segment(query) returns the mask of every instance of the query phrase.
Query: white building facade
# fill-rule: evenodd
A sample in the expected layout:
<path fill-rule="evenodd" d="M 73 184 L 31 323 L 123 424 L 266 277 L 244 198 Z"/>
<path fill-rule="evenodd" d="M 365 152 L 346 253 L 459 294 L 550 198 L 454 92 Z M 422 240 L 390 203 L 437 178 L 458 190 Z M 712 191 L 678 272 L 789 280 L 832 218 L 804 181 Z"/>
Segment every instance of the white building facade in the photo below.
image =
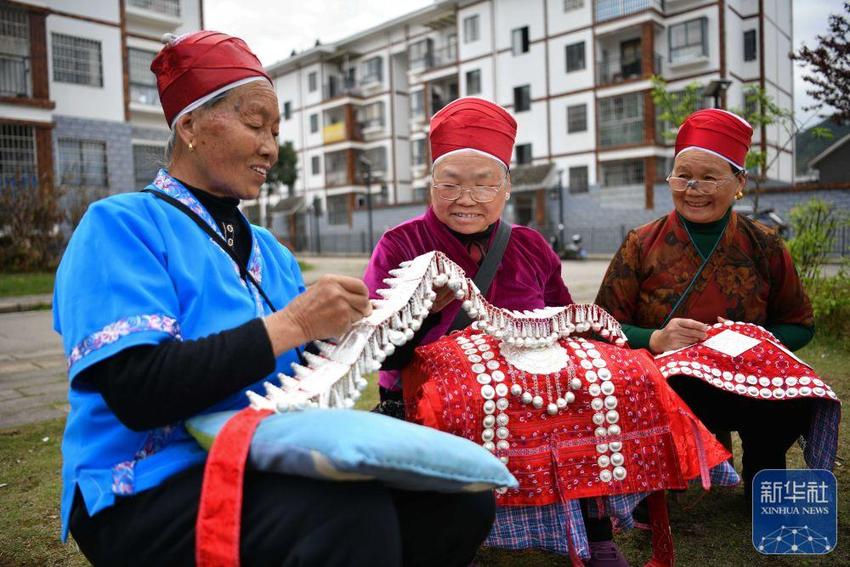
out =
<path fill-rule="evenodd" d="M 163 150 L 169 132 L 159 103 L 154 75 L 148 67 L 162 45 L 160 39 L 165 32 L 178 34 L 203 28 L 202 0 L 23 0 L 0 2 L 0 177 L 3 183 L 50 184 L 63 187 L 63 199 L 89 200 L 113 193 L 137 190 L 149 183 L 162 159 Z"/>
<path fill-rule="evenodd" d="M 383 207 L 425 202 L 429 181 L 428 118 L 458 96 L 478 96 L 498 102 L 514 115 L 519 125 L 513 166 L 553 164 L 568 196 L 589 193 L 602 218 L 607 208 L 654 211 L 658 183 L 668 175 L 673 154 L 672 141 L 664 136 L 650 93 L 650 76 L 661 75 L 675 92 L 690 83 L 727 87 L 704 99 L 705 106 L 743 109 L 745 88 L 760 85 L 782 108 L 793 109 L 791 52 L 792 44 L 791 0 L 437 0 L 430 6 L 332 44 L 319 45 L 268 67 L 275 81 L 282 109 L 282 141 L 291 141 L 299 155 L 299 175 L 294 191 L 309 207 L 327 216 L 326 230 L 351 230 L 356 214 L 367 205 L 363 158 L 371 165 L 371 206 Z M 768 178 L 793 182 L 793 139 L 778 126 L 756 129 L 754 145 L 768 152 Z M 516 187 L 512 206 L 513 221 L 543 227 L 558 221 L 551 211 L 551 189 L 542 186 L 526 191 Z"/>

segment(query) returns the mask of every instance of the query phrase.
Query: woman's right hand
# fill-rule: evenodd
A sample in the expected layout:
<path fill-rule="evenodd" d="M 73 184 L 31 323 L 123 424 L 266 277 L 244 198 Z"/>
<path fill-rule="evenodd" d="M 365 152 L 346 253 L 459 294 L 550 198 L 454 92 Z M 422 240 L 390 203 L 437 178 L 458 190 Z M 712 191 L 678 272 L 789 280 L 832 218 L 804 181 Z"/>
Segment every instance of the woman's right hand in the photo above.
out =
<path fill-rule="evenodd" d="M 651 334 L 649 344 L 651 352 L 657 354 L 685 347 L 705 339 L 709 326 L 696 320 L 683 318 L 675 318 L 670 320 L 664 328 L 655 331 Z"/>
<path fill-rule="evenodd" d="M 456 299 L 455 292 L 451 290 L 447 285 L 439 288 L 435 287 L 434 290 L 437 295 L 430 310 L 431 313 L 438 313 L 453 301 Z"/>
<path fill-rule="evenodd" d="M 320 278 L 303 293 L 296 297 L 284 308 L 264 318 L 275 356 L 311 340 L 342 336 L 356 321 L 370 314 L 372 310 L 368 295 L 368 289 L 362 280 L 346 276 L 326 275 Z"/>

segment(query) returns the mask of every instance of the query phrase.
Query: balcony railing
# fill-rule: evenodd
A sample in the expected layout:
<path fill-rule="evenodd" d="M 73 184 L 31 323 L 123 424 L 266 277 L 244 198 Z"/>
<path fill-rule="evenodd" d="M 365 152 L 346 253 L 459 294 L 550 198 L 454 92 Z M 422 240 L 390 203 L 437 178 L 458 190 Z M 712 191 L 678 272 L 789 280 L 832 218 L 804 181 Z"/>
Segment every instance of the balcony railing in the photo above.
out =
<path fill-rule="evenodd" d="M 131 6 L 144 9 L 179 18 L 180 16 L 180 0 L 127 0 L 127 4 Z"/>
<path fill-rule="evenodd" d="M 652 8 L 654 8 L 663 13 L 664 9 L 664 0 L 595 0 L 595 15 L 597 23 L 602 22 Z"/>
<path fill-rule="evenodd" d="M 328 144 L 343 141 L 346 139 L 346 128 L 345 122 L 338 122 L 324 126 L 323 131 L 323 143 Z"/>
<path fill-rule="evenodd" d="M 604 61 L 597 64 L 597 84 L 601 85 L 614 84 L 629 80 L 643 77 L 645 64 L 642 59 L 623 60 L 619 59 Z M 662 68 L 663 56 L 656 53 L 653 57 L 651 73 L 658 74 L 662 73 Z"/>
<path fill-rule="evenodd" d="M 361 93 L 360 88 L 357 82 L 352 80 L 344 80 L 339 79 L 335 80 L 331 80 L 323 86 L 323 99 L 328 99 L 348 95 L 359 96 Z"/>
<path fill-rule="evenodd" d="M 0 96 L 9 97 L 29 97 L 32 93 L 32 88 L 30 76 L 30 58 L 17 55 L 0 53 Z"/>
<path fill-rule="evenodd" d="M 452 64 L 457 62 L 457 45 L 453 44 L 449 44 L 440 48 L 427 51 L 424 56 L 411 60 L 410 65 L 410 70 L 419 72 Z"/>
<path fill-rule="evenodd" d="M 326 183 L 326 187 L 330 187 L 346 185 L 349 181 L 348 174 L 347 170 L 343 169 L 342 170 L 330 171 L 326 171 L 325 178 Z"/>

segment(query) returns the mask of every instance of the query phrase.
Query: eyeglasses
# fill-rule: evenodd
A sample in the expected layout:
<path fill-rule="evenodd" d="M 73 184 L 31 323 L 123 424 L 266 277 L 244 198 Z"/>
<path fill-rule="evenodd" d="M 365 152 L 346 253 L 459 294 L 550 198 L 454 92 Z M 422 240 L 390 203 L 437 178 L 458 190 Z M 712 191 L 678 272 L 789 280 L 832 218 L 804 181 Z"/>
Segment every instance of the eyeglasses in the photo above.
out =
<path fill-rule="evenodd" d="M 683 192 L 690 188 L 692 188 L 699 193 L 703 195 L 710 195 L 716 193 L 720 187 L 730 180 L 735 178 L 740 174 L 734 174 L 718 181 L 710 180 L 702 180 L 690 179 L 679 177 L 669 176 L 666 180 L 669 184 L 673 192 Z"/>
<path fill-rule="evenodd" d="M 455 201 L 461 198 L 465 190 L 468 191 L 472 199 L 479 203 L 486 203 L 494 201 L 498 195 L 505 181 L 504 177 L 498 185 L 475 185 L 469 186 L 460 184 L 442 183 L 433 184 L 432 187 L 436 196 L 443 200 L 450 201 Z"/>

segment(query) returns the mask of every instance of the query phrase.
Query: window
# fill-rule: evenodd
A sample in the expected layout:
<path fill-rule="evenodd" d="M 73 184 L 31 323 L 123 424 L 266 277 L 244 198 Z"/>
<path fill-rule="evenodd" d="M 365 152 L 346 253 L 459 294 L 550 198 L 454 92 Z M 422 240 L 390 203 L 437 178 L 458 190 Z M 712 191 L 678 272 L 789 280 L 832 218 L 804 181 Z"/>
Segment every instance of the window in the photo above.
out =
<path fill-rule="evenodd" d="M 516 146 L 516 160 L 518 165 L 526 164 L 530 164 L 532 160 L 532 144 L 521 144 Z"/>
<path fill-rule="evenodd" d="M 433 46 L 433 39 L 427 38 L 410 45 L 409 50 L 409 58 L 411 70 L 420 70 L 424 68 L 429 68 L 434 65 Z"/>
<path fill-rule="evenodd" d="M 512 30 L 512 52 L 514 56 L 529 52 L 529 29 L 527 25 L 523 27 Z"/>
<path fill-rule="evenodd" d="M 567 45 L 565 49 L 566 53 L 566 73 L 585 69 L 585 46 L 583 42 Z"/>
<path fill-rule="evenodd" d="M 180 17 L 180 0 L 128 0 L 129 5 L 141 8 L 158 12 L 169 16 Z"/>
<path fill-rule="evenodd" d="M 289 101 L 285 101 L 283 107 L 283 116 L 284 120 L 289 120 L 291 117 L 291 102 Z"/>
<path fill-rule="evenodd" d="M 6 6 L 5 2 L 0 8 L 0 38 L 3 54 L 0 58 L 0 96 L 25 97 L 31 96 L 29 17 L 25 11 Z"/>
<path fill-rule="evenodd" d="M 588 166 L 576 166 L 569 168 L 568 173 L 569 193 L 583 193 L 588 191 Z"/>
<path fill-rule="evenodd" d="M 318 114 L 311 114 L 310 117 L 310 133 L 314 133 L 318 132 L 319 128 L 319 118 Z"/>
<path fill-rule="evenodd" d="M 382 69 L 383 71 L 382 58 L 379 56 L 375 56 L 363 62 L 363 69 L 361 81 L 361 84 L 376 83 L 380 83 L 382 80 Z"/>
<path fill-rule="evenodd" d="M 563 8 L 565 13 L 567 12 L 581 8 L 585 5 L 583 0 L 564 0 Z"/>
<path fill-rule="evenodd" d="M 98 87 L 103 87 L 103 78 L 101 44 L 97 41 L 56 33 L 52 33 L 53 77 L 55 81 Z"/>
<path fill-rule="evenodd" d="M 58 144 L 60 182 L 65 185 L 95 187 L 108 187 L 106 152 L 106 142 L 97 141 L 70 139 L 59 139 Z"/>
<path fill-rule="evenodd" d="M 308 75 L 308 92 L 315 92 L 317 89 L 317 82 L 318 78 L 317 76 L 317 72 L 310 72 Z"/>
<path fill-rule="evenodd" d="M 387 147 L 381 146 L 364 150 L 362 156 L 370 163 L 370 171 L 373 177 L 380 175 L 387 171 Z"/>
<path fill-rule="evenodd" d="M 159 98 L 157 88 L 156 77 L 150 69 L 151 64 L 156 54 L 153 52 L 129 48 L 128 54 L 130 101 L 142 104 L 155 106 L 159 104 Z"/>
<path fill-rule="evenodd" d="M 481 73 L 480 68 L 476 70 L 468 71 L 466 74 L 466 95 L 476 95 L 481 93 Z"/>
<path fill-rule="evenodd" d="M 132 146 L 133 152 L 134 176 L 135 188 L 140 189 L 150 184 L 156 175 L 162 163 L 164 150 L 163 146 L 157 145 L 134 145 Z"/>
<path fill-rule="evenodd" d="M 426 161 L 427 139 L 423 138 L 411 141 L 411 165 L 415 167 L 424 165 Z"/>
<path fill-rule="evenodd" d="M 570 133 L 583 132 L 587 131 L 587 104 L 580 104 L 578 105 L 572 105 L 567 107 L 567 132 Z"/>
<path fill-rule="evenodd" d="M 38 187 L 38 181 L 35 138 L 33 128 L 29 126 L 8 124 L 0 124 L 0 181 L 4 188 L 16 188 L 20 187 L 25 189 Z"/>
<path fill-rule="evenodd" d="M 514 88 L 514 111 L 517 112 L 526 111 L 530 109 L 531 100 L 530 89 L 530 85 L 519 86 Z"/>
<path fill-rule="evenodd" d="M 410 97 L 410 106 L 411 118 L 416 119 L 424 117 L 425 112 L 424 105 L 424 90 L 412 91 Z"/>
<path fill-rule="evenodd" d="M 378 101 L 370 104 L 358 109 L 358 121 L 362 129 L 377 128 L 383 128 L 385 124 L 385 103 L 382 101 Z"/>
<path fill-rule="evenodd" d="M 672 63 L 690 60 L 707 55 L 707 18 L 703 17 L 670 26 L 669 31 L 669 42 L 670 46 L 669 59 Z"/>
<path fill-rule="evenodd" d="M 311 156 L 311 171 L 312 175 L 320 175 L 320 156 Z"/>
<path fill-rule="evenodd" d="M 757 59 L 757 41 L 756 30 L 748 30 L 743 33 L 744 53 L 744 61 L 753 61 Z"/>
<path fill-rule="evenodd" d="M 644 181 L 644 162 L 641 158 L 637 160 L 628 160 L 616 162 L 603 163 L 601 166 L 602 179 L 603 179 L 602 185 L 607 187 L 614 186 L 633 185 L 642 184 Z"/>
<path fill-rule="evenodd" d="M 348 224 L 349 213 L 348 208 L 348 195 L 327 196 L 327 202 L 328 222 L 332 225 L 337 225 Z"/>
<path fill-rule="evenodd" d="M 479 15 L 474 15 L 464 18 L 463 23 L 463 39 L 464 43 L 469 43 L 477 41 L 480 37 L 479 30 Z"/>
<path fill-rule="evenodd" d="M 643 93 L 631 93 L 625 95 L 606 98 L 598 100 L 597 118 L 599 125 L 599 145 L 604 147 L 644 142 L 644 104 Z"/>
<path fill-rule="evenodd" d="M 347 151 L 343 150 L 326 154 L 324 160 L 325 182 L 326 187 L 331 187 L 349 184 L 351 180 L 349 177 L 348 166 L 349 160 Z"/>

